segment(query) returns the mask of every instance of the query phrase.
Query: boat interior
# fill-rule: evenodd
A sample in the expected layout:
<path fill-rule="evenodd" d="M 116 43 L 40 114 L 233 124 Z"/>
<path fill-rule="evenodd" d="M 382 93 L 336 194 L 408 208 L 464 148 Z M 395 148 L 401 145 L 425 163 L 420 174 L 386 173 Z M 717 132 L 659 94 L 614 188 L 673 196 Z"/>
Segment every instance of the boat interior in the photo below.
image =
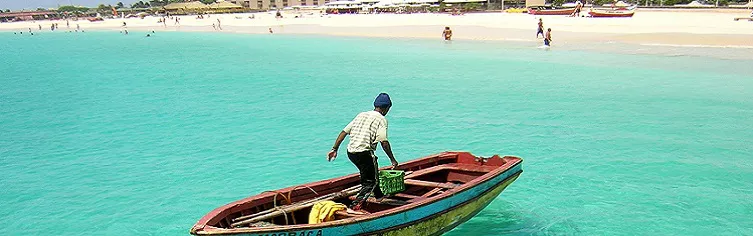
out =
<path fill-rule="evenodd" d="M 237 228 L 283 226 L 301 224 L 308 224 L 308 216 L 314 203 L 323 200 L 329 200 L 348 205 L 354 200 L 357 193 L 360 189 L 359 177 L 356 173 L 344 177 L 316 182 L 299 186 L 274 191 L 270 191 L 238 201 L 217 209 L 203 227 L 222 228 L 226 229 Z M 401 164 L 398 169 L 405 171 L 404 184 L 406 189 L 399 193 L 386 196 L 378 201 L 372 197 L 362 209 L 372 214 L 385 213 L 397 207 L 429 201 L 442 196 L 442 193 L 457 191 L 472 181 L 503 166 L 509 160 L 496 156 L 489 158 L 480 158 L 464 152 L 447 152 L 419 159 Z M 365 215 L 350 214 L 343 211 L 337 211 L 335 219 L 339 220 L 360 217 Z"/>

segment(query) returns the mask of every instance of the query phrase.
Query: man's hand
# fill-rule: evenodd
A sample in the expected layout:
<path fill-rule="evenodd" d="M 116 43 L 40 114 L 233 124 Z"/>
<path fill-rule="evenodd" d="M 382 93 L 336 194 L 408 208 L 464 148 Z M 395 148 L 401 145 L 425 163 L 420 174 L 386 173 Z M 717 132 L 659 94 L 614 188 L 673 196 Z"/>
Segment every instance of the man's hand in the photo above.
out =
<path fill-rule="evenodd" d="M 392 169 L 396 169 L 397 168 L 399 164 L 395 159 L 391 159 L 392 167 Z"/>
<path fill-rule="evenodd" d="M 327 159 L 328 161 L 332 161 L 336 159 L 337 155 L 337 150 L 333 149 L 327 154 Z"/>
<path fill-rule="evenodd" d="M 336 159 L 337 155 L 337 151 L 340 146 L 340 145 L 346 136 L 348 134 L 344 131 L 341 131 L 336 140 L 334 145 L 333 145 L 331 150 L 327 155 L 327 159 L 328 161 L 332 161 Z"/>

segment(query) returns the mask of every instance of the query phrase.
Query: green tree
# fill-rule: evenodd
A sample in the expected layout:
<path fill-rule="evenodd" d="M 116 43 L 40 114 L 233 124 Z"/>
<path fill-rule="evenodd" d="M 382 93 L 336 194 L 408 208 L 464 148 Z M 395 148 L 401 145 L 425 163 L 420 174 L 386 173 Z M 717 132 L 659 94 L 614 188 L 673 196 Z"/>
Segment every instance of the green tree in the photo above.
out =
<path fill-rule="evenodd" d="M 148 2 L 150 6 L 157 7 L 164 6 L 168 4 L 168 0 L 152 0 Z"/>
<path fill-rule="evenodd" d="M 132 8 L 146 8 L 148 7 L 143 1 L 139 1 L 137 2 L 132 4 L 131 7 Z"/>
<path fill-rule="evenodd" d="M 477 9 L 481 6 L 479 4 L 475 2 L 470 2 L 472 3 L 468 3 L 464 5 L 464 9 L 467 11 L 472 11 Z"/>
<path fill-rule="evenodd" d="M 7 13 L 11 12 L 11 10 L 9 9 L 5 9 L 6 14 Z"/>
<path fill-rule="evenodd" d="M 204 4 L 210 4 L 215 3 L 215 0 L 198 0 Z"/>
<path fill-rule="evenodd" d="M 67 6 L 62 6 L 57 9 L 58 12 L 85 12 L 89 10 L 89 8 L 85 7 Z"/>
<path fill-rule="evenodd" d="M 97 12 L 105 14 L 107 13 L 111 13 L 112 7 L 111 5 L 107 5 L 101 4 L 96 8 L 97 10 Z"/>
<path fill-rule="evenodd" d="M 116 8 L 119 9 L 124 7 L 124 4 L 122 2 L 118 2 L 116 5 Z"/>
<path fill-rule="evenodd" d="M 561 6 L 563 5 L 565 1 L 563 0 L 553 0 L 552 3 L 553 6 Z"/>
<path fill-rule="evenodd" d="M 609 2 L 613 2 L 609 0 L 594 0 L 593 3 L 594 5 L 598 5 L 600 6 Z M 559 4 L 562 5 L 562 3 Z"/>

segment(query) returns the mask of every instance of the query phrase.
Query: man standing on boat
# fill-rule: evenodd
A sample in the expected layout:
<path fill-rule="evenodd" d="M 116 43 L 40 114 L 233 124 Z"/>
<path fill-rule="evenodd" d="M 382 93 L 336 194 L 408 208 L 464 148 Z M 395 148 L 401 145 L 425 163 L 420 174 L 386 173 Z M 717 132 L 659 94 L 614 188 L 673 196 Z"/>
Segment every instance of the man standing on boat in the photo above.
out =
<path fill-rule="evenodd" d="M 338 136 L 332 149 L 327 156 L 328 161 L 334 160 L 337 156 L 337 152 L 346 135 L 350 135 L 350 139 L 347 147 L 347 153 L 348 157 L 355 165 L 359 169 L 360 177 L 361 189 L 349 209 L 360 211 L 363 205 L 373 192 L 375 198 L 382 198 L 384 195 L 380 189 L 378 183 L 378 165 L 377 158 L 374 153 L 376 149 L 376 144 L 380 143 L 384 151 L 390 159 L 394 169 L 399 165 L 392 152 L 390 144 L 387 139 L 387 129 L 388 125 L 385 116 L 389 111 L 392 104 L 389 95 L 385 93 L 381 93 L 376 98 L 374 102 L 374 110 L 360 113 L 342 130 Z"/>

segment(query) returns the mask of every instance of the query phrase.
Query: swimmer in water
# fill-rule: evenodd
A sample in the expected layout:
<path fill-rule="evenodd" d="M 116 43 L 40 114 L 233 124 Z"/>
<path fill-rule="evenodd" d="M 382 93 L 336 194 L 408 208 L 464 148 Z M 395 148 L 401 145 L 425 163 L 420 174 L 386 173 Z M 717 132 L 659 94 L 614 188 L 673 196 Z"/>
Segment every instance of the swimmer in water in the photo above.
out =
<path fill-rule="evenodd" d="M 146 37 L 151 37 L 151 35 L 149 34 L 147 34 Z"/>

